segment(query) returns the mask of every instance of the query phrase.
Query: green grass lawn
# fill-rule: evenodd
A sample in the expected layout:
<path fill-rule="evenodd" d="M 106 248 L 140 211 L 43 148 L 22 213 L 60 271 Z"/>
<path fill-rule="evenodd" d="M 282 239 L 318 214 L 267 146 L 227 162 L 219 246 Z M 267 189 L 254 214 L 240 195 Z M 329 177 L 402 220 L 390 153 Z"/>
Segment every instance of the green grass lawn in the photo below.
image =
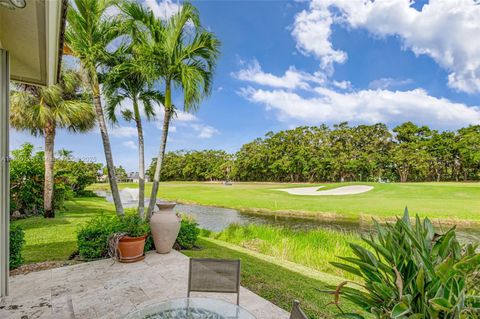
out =
<path fill-rule="evenodd" d="M 77 230 L 89 220 L 93 217 L 103 213 L 110 214 L 114 214 L 114 205 L 101 198 L 76 198 L 65 203 L 65 210 L 57 213 L 55 219 L 46 219 L 42 217 L 33 217 L 21 220 L 13 221 L 12 224 L 20 224 L 25 231 L 25 237 L 26 243 L 23 252 L 25 263 L 29 263 L 58 260 L 59 261 L 67 260 L 69 257 L 77 248 L 76 242 Z"/>
<path fill-rule="evenodd" d="M 242 264 L 241 271 L 241 284 L 252 291 L 287 311 L 291 311 L 291 304 L 294 299 L 298 299 L 309 318 L 332 318 L 338 311 L 334 305 L 325 306 L 333 300 L 333 296 L 318 291 L 317 289 L 328 290 L 331 283 L 325 283 L 332 280 L 320 276 L 316 278 L 305 271 L 292 270 L 290 265 L 284 265 L 271 262 L 262 258 L 245 250 L 204 239 L 200 239 L 199 243 L 202 249 L 198 250 L 183 251 L 183 253 L 190 257 L 240 259 Z M 348 302 L 344 302 L 341 307 L 347 312 L 356 310 L 355 306 Z"/>
<path fill-rule="evenodd" d="M 187 203 L 194 203 L 232 208 L 249 211 L 268 212 L 280 212 L 284 214 L 321 214 L 326 217 L 341 217 L 349 219 L 365 219 L 370 220 L 372 216 L 381 219 L 401 215 L 405 206 L 408 206 L 412 215 L 416 213 L 423 217 L 447 220 L 451 220 L 459 223 L 471 221 L 480 221 L 480 183 L 391 183 L 387 184 L 373 183 L 355 183 L 374 186 L 373 190 L 363 194 L 339 196 L 300 196 L 274 190 L 276 188 L 315 186 L 316 185 L 256 183 L 235 183 L 231 186 L 225 186 L 219 183 L 177 182 L 161 183 L 159 194 L 161 198 Z M 335 183 L 326 185 L 325 189 L 354 184 L 352 183 Z M 109 188 L 107 184 L 95 184 L 90 189 L 102 189 Z M 128 187 L 137 188 L 137 184 L 122 183 L 119 187 L 124 188 Z M 146 194 L 150 194 L 151 184 L 146 185 Z"/>

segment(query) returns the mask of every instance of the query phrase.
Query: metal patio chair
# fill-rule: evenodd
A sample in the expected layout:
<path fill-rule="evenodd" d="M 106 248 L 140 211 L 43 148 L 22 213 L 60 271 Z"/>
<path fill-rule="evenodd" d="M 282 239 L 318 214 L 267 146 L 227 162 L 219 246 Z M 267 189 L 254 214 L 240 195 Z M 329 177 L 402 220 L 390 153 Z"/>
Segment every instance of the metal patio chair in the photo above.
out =
<path fill-rule="evenodd" d="M 290 319 L 308 319 L 308 318 L 305 313 L 304 313 L 300 307 L 300 305 L 299 301 L 295 300 L 294 299 L 292 310 L 290 315 Z"/>
<path fill-rule="evenodd" d="M 211 259 L 209 258 L 191 258 L 189 268 L 188 291 L 188 298 L 191 292 L 204 292 L 227 293 L 237 293 L 237 305 L 239 305 L 240 279 L 240 260 Z"/>

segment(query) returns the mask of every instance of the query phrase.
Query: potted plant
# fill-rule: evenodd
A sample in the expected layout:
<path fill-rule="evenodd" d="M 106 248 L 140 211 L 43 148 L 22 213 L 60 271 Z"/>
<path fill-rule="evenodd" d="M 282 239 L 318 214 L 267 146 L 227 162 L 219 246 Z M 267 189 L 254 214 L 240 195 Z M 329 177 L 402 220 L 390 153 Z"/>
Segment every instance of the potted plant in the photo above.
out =
<path fill-rule="evenodd" d="M 111 237 L 110 242 L 114 252 L 115 258 L 121 262 L 136 262 L 144 259 L 144 247 L 149 231 L 149 224 L 136 215 L 127 215 L 120 219 L 119 224 L 118 231 Z"/>

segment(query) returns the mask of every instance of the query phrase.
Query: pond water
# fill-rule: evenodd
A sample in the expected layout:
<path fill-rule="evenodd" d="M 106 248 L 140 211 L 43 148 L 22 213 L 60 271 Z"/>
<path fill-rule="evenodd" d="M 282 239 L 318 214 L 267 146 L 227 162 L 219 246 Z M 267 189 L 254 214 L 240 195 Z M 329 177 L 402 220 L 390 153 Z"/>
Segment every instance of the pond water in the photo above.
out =
<path fill-rule="evenodd" d="M 239 211 L 234 209 L 207 206 L 190 204 L 176 204 L 175 211 L 195 218 L 201 228 L 217 232 L 223 230 L 229 225 L 234 223 L 243 225 L 248 224 L 263 224 L 280 226 L 304 230 L 319 228 L 330 229 L 344 231 L 350 231 L 360 233 L 368 233 L 371 229 L 372 225 L 369 223 L 356 221 L 334 220 L 327 220 L 315 218 L 308 218 L 290 217 L 274 215 L 273 216 Z M 460 240 L 464 242 L 476 242 L 480 241 L 480 228 L 457 228 L 457 233 Z M 138 190 L 126 188 L 120 191 L 120 196 L 124 207 L 136 207 L 138 202 Z M 97 195 L 104 197 L 109 201 L 112 201 L 111 193 L 104 191 L 96 191 Z M 148 199 L 145 204 L 148 205 Z"/>

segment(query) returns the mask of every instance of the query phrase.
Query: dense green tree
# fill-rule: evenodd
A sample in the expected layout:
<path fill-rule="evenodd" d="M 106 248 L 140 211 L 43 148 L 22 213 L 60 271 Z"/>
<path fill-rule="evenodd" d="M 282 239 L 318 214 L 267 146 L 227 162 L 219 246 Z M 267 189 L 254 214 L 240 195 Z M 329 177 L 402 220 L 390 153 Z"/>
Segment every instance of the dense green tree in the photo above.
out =
<path fill-rule="evenodd" d="M 463 179 L 467 180 L 470 178 L 476 179 L 479 177 L 480 161 L 480 125 L 476 125 L 463 128 L 458 131 L 457 142 L 459 161 L 461 166 L 461 170 L 463 174 Z"/>
<path fill-rule="evenodd" d="M 83 91 L 83 85 L 80 74 L 74 71 L 67 71 L 62 74 L 61 83 L 47 87 L 38 87 L 20 84 L 16 85 L 11 95 L 11 112 L 10 121 L 13 127 L 19 130 L 28 130 L 35 136 L 40 135 L 44 137 L 45 173 L 44 184 L 44 217 L 49 218 L 55 217 L 54 206 L 54 146 L 57 129 L 67 129 L 73 132 L 84 132 L 93 128 L 95 124 L 95 114 L 90 96 Z"/>
<path fill-rule="evenodd" d="M 298 127 L 294 129 L 276 132 L 268 132 L 264 137 L 245 144 L 234 154 L 211 150 L 170 152 L 165 155 L 165 161 L 160 180 L 196 180 L 200 181 L 229 179 L 241 181 L 305 182 L 372 181 L 446 181 L 459 179 L 476 180 L 480 179 L 480 126 L 472 126 L 453 132 L 440 132 L 408 122 L 395 127 L 392 132 L 383 124 L 350 126 L 346 123 L 341 123 L 330 128 L 325 125 L 314 127 Z M 155 162 L 149 168 L 150 175 L 154 173 Z"/>
<path fill-rule="evenodd" d="M 21 216 L 43 213 L 44 200 L 43 199 L 43 185 L 45 169 L 44 160 L 44 156 L 42 152 L 35 153 L 33 144 L 26 143 L 22 145 L 20 149 L 12 150 L 12 157 L 10 163 L 10 213 L 18 212 Z"/>
<path fill-rule="evenodd" d="M 95 183 L 97 179 L 98 173 L 102 167 L 102 164 L 98 163 L 91 162 L 87 162 L 80 160 L 74 160 L 70 157 L 65 157 L 61 155 L 56 161 L 55 174 L 56 178 L 63 178 L 75 195 L 81 195 L 87 186 Z"/>
<path fill-rule="evenodd" d="M 392 159 L 399 176 L 401 182 L 407 182 L 412 175 L 420 177 L 418 180 L 424 179 L 425 172 L 428 166 L 428 162 L 430 161 L 430 155 L 427 151 L 427 141 L 431 135 L 431 131 L 427 126 L 419 127 L 411 122 L 406 122 L 394 128 L 393 131 L 395 134 L 396 143 L 393 150 Z"/>

